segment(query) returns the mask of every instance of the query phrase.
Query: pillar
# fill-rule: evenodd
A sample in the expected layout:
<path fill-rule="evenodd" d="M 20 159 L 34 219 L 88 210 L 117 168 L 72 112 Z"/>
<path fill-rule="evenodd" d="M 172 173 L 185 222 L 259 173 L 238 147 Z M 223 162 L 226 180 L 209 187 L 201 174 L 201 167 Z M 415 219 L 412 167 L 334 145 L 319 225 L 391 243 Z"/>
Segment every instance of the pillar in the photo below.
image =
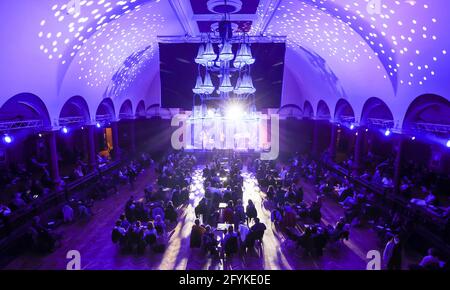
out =
<path fill-rule="evenodd" d="M 400 192 L 400 184 L 402 176 L 401 177 L 402 160 L 404 141 L 403 135 L 399 135 L 395 143 L 395 150 L 394 173 L 394 181 L 393 179 L 394 187 L 394 193 L 396 194 Z"/>
<path fill-rule="evenodd" d="M 118 123 L 117 121 L 113 121 L 112 123 L 111 121 L 111 126 L 113 141 L 113 150 L 114 156 L 113 156 L 115 160 L 119 160 L 121 158 L 121 154 L 119 144 L 119 136 L 118 127 Z"/>
<path fill-rule="evenodd" d="M 329 157 L 330 161 L 334 161 L 336 156 L 336 152 L 337 126 L 333 121 L 331 124 L 331 138 L 329 148 Z"/>
<path fill-rule="evenodd" d="M 93 170 L 97 168 L 97 162 L 95 146 L 95 125 L 87 125 L 86 128 L 87 133 L 88 153 L 88 160 L 90 169 Z"/>
<path fill-rule="evenodd" d="M 61 179 L 60 180 L 59 168 L 58 157 L 56 139 L 57 130 L 53 130 L 48 132 L 47 137 L 48 146 L 50 153 L 50 163 L 49 161 L 50 176 L 52 180 L 56 185 L 60 183 Z"/>
<path fill-rule="evenodd" d="M 318 155 L 319 157 L 319 131 L 320 127 L 319 120 L 313 120 L 314 124 L 313 125 L 313 136 L 312 151 L 312 155 L 317 157 Z"/>
<path fill-rule="evenodd" d="M 133 155 L 136 153 L 136 128 L 135 119 L 131 119 L 130 121 L 129 119 L 129 131 L 130 141 L 129 139 L 130 145 L 130 150 Z"/>
<path fill-rule="evenodd" d="M 362 164 L 363 145 L 364 141 L 364 130 L 360 127 L 358 127 L 355 134 L 356 136 L 355 144 L 354 149 L 354 154 L 352 170 L 352 175 L 357 176 L 359 176 L 361 172 Z"/>

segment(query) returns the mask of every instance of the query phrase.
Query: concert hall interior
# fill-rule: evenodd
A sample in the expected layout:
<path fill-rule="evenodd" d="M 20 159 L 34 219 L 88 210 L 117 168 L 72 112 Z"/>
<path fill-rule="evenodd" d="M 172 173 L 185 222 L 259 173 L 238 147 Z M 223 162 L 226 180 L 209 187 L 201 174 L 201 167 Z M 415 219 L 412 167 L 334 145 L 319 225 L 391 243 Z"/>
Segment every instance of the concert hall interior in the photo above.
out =
<path fill-rule="evenodd" d="M 0 2 L 0 269 L 29 270 L 427 270 L 449 269 L 450 251 L 450 36 L 450 10 L 445 0 L 16 0 Z"/>

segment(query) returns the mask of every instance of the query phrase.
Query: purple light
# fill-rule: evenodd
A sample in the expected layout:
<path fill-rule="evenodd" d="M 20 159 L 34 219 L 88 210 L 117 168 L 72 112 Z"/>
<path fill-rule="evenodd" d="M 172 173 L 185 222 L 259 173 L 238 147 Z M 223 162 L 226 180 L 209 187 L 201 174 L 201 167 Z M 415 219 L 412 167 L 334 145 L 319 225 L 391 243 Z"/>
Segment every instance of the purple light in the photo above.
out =
<path fill-rule="evenodd" d="M 350 127 L 351 131 L 352 130 L 355 128 L 354 124 L 351 124 Z"/>
<path fill-rule="evenodd" d="M 450 148 L 450 140 L 448 140 L 446 144 L 446 147 L 449 148 Z"/>
<path fill-rule="evenodd" d="M 101 124 L 98 122 L 97 121 L 96 126 L 97 128 L 101 128 Z"/>
<path fill-rule="evenodd" d="M 391 132 L 389 129 L 387 129 L 384 134 L 386 135 L 384 136 L 390 136 Z"/>
<path fill-rule="evenodd" d="M 63 127 L 62 130 L 63 133 L 66 134 L 69 132 L 68 128 L 67 127 Z"/>
<path fill-rule="evenodd" d="M 413 141 L 417 138 L 414 136 L 412 136 L 411 139 Z"/>
<path fill-rule="evenodd" d="M 4 140 L 2 141 L 6 144 L 9 144 L 13 142 L 13 141 L 12 137 L 7 134 L 5 134 L 2 139 Z"/>

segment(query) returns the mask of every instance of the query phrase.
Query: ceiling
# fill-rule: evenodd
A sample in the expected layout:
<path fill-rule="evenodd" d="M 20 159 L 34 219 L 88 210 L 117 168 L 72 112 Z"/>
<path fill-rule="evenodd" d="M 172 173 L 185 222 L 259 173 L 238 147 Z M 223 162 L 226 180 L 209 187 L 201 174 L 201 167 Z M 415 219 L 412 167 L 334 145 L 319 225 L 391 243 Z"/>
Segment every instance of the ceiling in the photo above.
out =
<path fill-rule="evenodd" d="M 229 16 L 239 29 L 253 35 L 278 35 L 287 37 L 287 45 L 282 104 L 295 104 L 302 108 L 307 100 L 315 110 L 322 99 L 333 113 L 340 98 L 346 99 L 354 109 L 356 119 L 360 119 L 366 101 L 374 96 L 387 104 L 396 122 L 401 125 L 409 105 L 417 97 L 424 94 L 436 94 L 448 100 L 450 91 L 449 59 L 450 39 L 447 32 L 450 25 L 450 11 L 447 0 L 247 0 L 240 1 L 234 0 L 211 1 L 216 6 L 211 9 L 207 0 L 17 0 L 0 2 L 1 23 L 0 36 L 2 40 L 0 91 L 0 105 L 18 93 L 29 92 L 44 100 L 52 120 L 58 116 L 65 102 L 76 94 L 86 100 L 92 117 L 103 98 L 111 97 L 117 112 L 125 100 L 130 99 L 134 110 L 142 99 L 147 106 L 160 102 L 158 36 L 195 36 L 210 30 L 212 24 L 223 19 L 223 14 L 217 12 L 238 10 Z M 369 3 L 380 3 L 379 7 L 368 6 Z"/>

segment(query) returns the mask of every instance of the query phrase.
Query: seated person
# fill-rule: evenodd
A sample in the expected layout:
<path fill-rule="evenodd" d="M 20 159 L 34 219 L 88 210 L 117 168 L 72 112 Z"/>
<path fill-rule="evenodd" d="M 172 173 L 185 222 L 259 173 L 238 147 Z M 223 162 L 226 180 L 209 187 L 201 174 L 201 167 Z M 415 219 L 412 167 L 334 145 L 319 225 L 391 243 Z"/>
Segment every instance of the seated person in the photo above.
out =
<path fill-rule="evenodd" d="M 18 209 L 26 206 L 27 205 L 23 198 L 21 193 L 17 192 L 15 195 L 14 200 L 13 198 L 12 204 L 15 209 Z"/>
<path fill-rule="evenodd" d="M 250 229 L 250 231 L 248 235 L 247 234 L 247 239 L 246 243 L 247 247 L 253 247 L 256 240 L 258 240 L 262 241 L 263 236 L 266 229 L 266 226 L 262 223 L 260 222 L 259 218 L 255 218 L 255 223 Z"/>
<path fill-rule="evenodd" d="M 439 259 L 437 250 L 433 248 L 430 248 L 428 251 L 428 255 L 423 258 L 420 263 L 419 266 L 424 269 L 428 269 L 432 270 L 435 269 L 439 269 L 441 268 L 441 264 L 443 264 Z"/>
<path fill-rule="evenodd" d="M 125 214 L 121 214 L 119 219 L 121 222 L 121 227 L 122 227 L 126 230 L 127 230 L 130 224 L 126 218 Z"/>
<path fill-rule="evenodd" d="M 196 219 L 193 226 L 192 226 L 190 238 L 190 248 L 199 248 L 201 247 L 202 239 L 203 235 L 205 232 L 206 231 L 204 227 L 200 225 L 200 220 L 198 219 Z"/>
<path fill-rule="evenodd" d="M 65 204 L 62 209 L 63 217 L 63 219 L 64 223 L 68 223 L 73 221 L 74 217 L 74 212 L 72 208 L 69 204 Z"/>
<path fill-rule="evenodd" d="M 152 210 L 152 216 L 155 221 L 157 216 L 159 216 L 163 221 L 165 218 L 165 213 L 163 207 L 163 205 L 159 206 L 161 205 L 156 205 Z"/>
<path fill-rule="evenodd" d="M 284 215 L 282 218 L 282 219 L 281 223 L 283 227 L 295 227 L 297 220 L 297 216 L 293 207 L 288 203 L 286 203 L 286 205 L 284 207 Z"/>
<path fill-rule="evenodd" d="M 164 212 L 165 216 L 165 219 L 172 223 L 176 223 L 178 214 L 177 213 L 171 200 L 167 203 L 167 205 Z"/>

